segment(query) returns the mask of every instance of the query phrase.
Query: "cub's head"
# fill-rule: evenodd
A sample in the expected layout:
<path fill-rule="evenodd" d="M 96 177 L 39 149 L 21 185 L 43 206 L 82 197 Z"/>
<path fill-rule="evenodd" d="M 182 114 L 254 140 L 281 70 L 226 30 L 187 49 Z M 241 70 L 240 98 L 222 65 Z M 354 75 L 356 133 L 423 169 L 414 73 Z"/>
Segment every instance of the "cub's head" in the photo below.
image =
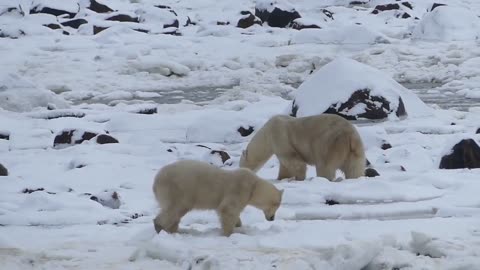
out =
<path fill-rule="evenodd" d="M 273 184 L 265 182 L 262 188 L 260 188 L 262 197 L 258 199 L 258 203 L 257 207 L 263 211 L 265 216 L 265 220 L 272 221 L 275 219 L 275 215 L 281 203 L 283 195 L 284 190 L 278 190 Z"/>

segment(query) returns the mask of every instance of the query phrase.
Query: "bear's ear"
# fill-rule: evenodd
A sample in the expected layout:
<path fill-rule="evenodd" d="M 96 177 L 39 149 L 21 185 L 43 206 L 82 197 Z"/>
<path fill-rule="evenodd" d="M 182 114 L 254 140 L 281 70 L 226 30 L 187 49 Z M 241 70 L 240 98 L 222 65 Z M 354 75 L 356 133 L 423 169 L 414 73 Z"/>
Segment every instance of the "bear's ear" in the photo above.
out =
<path fill-rule="evenodd" d="M 281 189 L 280 191 L 280 195 L 283 196 L 284 190 L 285 189 Z"/>

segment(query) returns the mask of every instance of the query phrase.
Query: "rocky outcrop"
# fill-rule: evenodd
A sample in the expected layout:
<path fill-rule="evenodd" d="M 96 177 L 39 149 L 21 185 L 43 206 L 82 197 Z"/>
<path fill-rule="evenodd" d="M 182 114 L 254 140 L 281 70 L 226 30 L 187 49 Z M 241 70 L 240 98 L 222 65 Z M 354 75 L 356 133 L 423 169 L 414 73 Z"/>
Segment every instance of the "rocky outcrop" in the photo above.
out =
<path fill-rule="evenodd" d="M 472 139 L 464 139 L 454 145 L 450 153 L 442 157 L 439 167 L 441 169 L 457 169 L 466 168 L 471 169 L 476 168 L 480 168 L 480 146 Z"/>

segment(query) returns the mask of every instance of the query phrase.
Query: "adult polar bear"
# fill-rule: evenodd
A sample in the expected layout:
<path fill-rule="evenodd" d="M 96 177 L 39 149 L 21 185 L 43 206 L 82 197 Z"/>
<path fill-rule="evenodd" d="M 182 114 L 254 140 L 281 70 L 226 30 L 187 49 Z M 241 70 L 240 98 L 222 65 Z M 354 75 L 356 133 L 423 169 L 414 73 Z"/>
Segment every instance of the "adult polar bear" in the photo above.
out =
<path fill-rule="evenodd" d="M 346 178 L 357 178 L 364 175 L 366 161 L 363 143 L 355 127 L 345 119 L 332 113 L 298 118 L 285 115 L 277 115 L 268 120 L 264 126 L 255 134 L 240 158 L 240 167 L 248 168 L 256 172 L 264 165 L 272 155 L 276 155 L 280 162 L 278 179 L 295 177 L 296 181 L 305 179 L 307 164 L 316 166 L 317 176 L 324 177 L 331 181 L 334 180 L 336 170 L 340 168 L 344 173 Z"/>

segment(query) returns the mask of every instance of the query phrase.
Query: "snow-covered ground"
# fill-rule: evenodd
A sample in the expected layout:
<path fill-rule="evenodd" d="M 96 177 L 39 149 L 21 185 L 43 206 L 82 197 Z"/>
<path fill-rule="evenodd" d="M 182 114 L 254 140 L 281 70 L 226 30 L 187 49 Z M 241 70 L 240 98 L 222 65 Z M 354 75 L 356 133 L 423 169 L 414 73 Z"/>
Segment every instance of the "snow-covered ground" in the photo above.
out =
<path fill-rule="evenodd" d="M 236 27 L 240 11 L 254 11 L 255 1 L 104 0 L 100 2 L 126 14 L 141 16 L 150 35 L 133 30 L 132 23 L 113 26 L 95 35 L 89 32 L 92 23 L 108 27 L 101 16 L 85 10 L 85 0 L 2 0 L 0 4 L 0 134 L 9 134 L 9 140 L 0 139 L 0 162 L 9 170 L 9 176 L 0 177 L 0 263 L 4 269 L 363 269 L 480 269 L 480 173 L 478 169 L 438 170 L 440 160 L 459 139 L 469 137 L 479 141 L 480 135 L 474 133 L 480 126 L 480 89 L 479 2 L 474 0 L 447 1 L 448 7 L 439 7 L 427 12 L 434 1 L 410 0 L 414 8 L 371 13 L 376 5 L 395 1 L 373 0 L 361 5 L 349 5 L 350 1 L 297 0 L 290 3 L 308 22 L 316 23 L 322 28 L 298 30 L 255 25 L 246 29 Z M 427 86 L 418 96 L 428 98 L 432 113 L 416 114 L 426 107 L 413 107 L 406 119 L 391 118 L 382 122 L 355 122 L 366 145 L 368 159 L 381 176 L 336 182 L 314 177 L 314 169 L 310 167 L 306 181 L 277 181 L 278 161 L 273 157 L 259 173 L 286 191 L 275 222 L 265 221 L 261 212 L 249 206 L 242 215 L 243 225 L 230 238 L 220 237 L 220 226 L 215 213 L 207 211 L 190 212 L 180 223 L 180 234 L 155 233 L 152 221 L 158 210 L 151 188 L 154 174 L 164 165 L 179 159 L 193 158 L 213 163 L 226 169 L 234 169 L 251 136 L 242 137 L 237 128 L 260 127 L 271 115 L 288 112 L 298 86 L 314 72 L 337 57 L 347 57 L 381 71 L 378 76 L 390 76 L 402 85 Z M 30 10 L 40 4 L 58 7 L 86 18 L 90 22 L 77 29 L 65 27 L 69 36 L 41 25 L 67 20 L 44 14 L 21 14 L 8 8 L 19 4 L 22 10 Z M 55 136 L 68 128 L 110 135 L 119 140 L 118 144 L 96 144 L 93 139 L 77 145 L 54 147 Z M 178 35 L 163 34 L 157 22 L 170 23 L 171 15 L 153 10 L 159 4 L 172 7 L 179 22 Z M 341 79 L 354 86 L 357 74 L 344 74 L 330 70 L 333 81 L 324 85 L 337 85 Z M 232 159 L 223 165 L 220 156 L 199 145 L 228 152 Z M 396 13 L 410 12 L 411 18 L 396 18 Z M 155 114 L 135 113 L 144 109 L 157 109 Z M 322 8 L 333 12 L 333 20 L 325 17 Z M 377 72 L 358 81 L 374 81 Z M 464 111 L 440 109 L 459 105 Z M 381 150 L 384 141 L 391 144 L 391 149 Z M 185 27 L 187 17 L 197 24 Z M 327 205 L 332 200 L 340 204 Z"/>

